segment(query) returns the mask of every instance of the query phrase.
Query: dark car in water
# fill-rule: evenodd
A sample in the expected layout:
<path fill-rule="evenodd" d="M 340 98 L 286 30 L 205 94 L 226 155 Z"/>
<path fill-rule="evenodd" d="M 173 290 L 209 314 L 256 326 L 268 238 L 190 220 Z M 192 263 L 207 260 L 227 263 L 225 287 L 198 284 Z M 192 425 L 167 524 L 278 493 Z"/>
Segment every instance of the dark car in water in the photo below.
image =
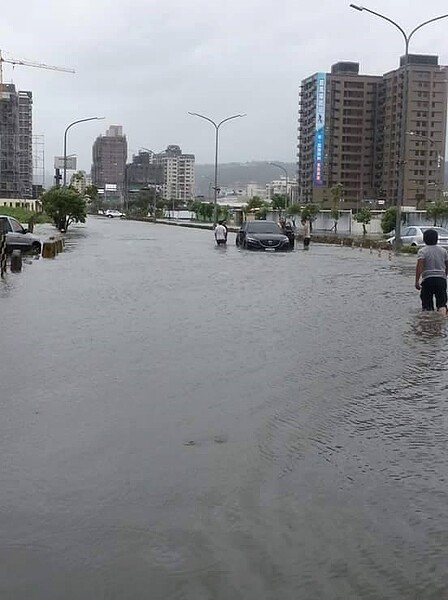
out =
<path fill-rule="evenodd" d="M 254 250 L 271 251 L 287 251 L 291 249 L 290 242 L 288 238 L 282 231 L 278 224 L 272 221 L 258 220 L 256 221 L 247 221 L 241 227 L 236 237 L 236 245 L 242 248 Z"/>

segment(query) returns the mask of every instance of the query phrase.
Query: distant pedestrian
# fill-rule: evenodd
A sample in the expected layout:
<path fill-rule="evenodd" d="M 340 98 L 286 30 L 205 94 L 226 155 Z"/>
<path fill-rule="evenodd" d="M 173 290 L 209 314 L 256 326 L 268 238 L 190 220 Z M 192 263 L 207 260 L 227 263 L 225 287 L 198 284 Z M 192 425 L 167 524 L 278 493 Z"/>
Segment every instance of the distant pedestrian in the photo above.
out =
<path fill-rule="evenodd" d="M 295 234 L 294 229 L 291 223 L 283 221 L 282 224 L 282 229 L 283 233 L 287 236 L 289 240 L 290 248 L 292 249 L 294 248 L 295 240 Z"/>
<path fill-rule="evenodd" d="M 303 244 L 305 249 L 309 248 L 311 237 L 311 228 L 310 223 L 308 219 L 302 219 L 301 224 L 302 222 L 303 232 Z"/>
<path fill-rule="evenodd" d="M 225 226 L 224 226 L 222 222 L 219 222 L 216 226 L 214 232 L 215 240 L 218 246 L 223 245 L 225 245 L 227 241 L 227 230 Z"/>
<path fill-rule="evenodd" d="M 227 243 L 228 233 L 228 228 L 227 224 L 225 220 L 224 220 L 222 221 L 221 222 L 221 223 L 225 229 L 226 231 L 226 241 Z"/>
<path fill-rule="evenodd" d="M 423 311 L 434 311 L 434 296 L 436 301 L 436 306 L 439 313 L 445 315 L 447 314 L 447 284 L 448 262 L 448 253 L 446 249 L 438 245 L 438 234 L 436 230 L 432 229 L 426 229 L 423 234 L 423 239 L 426 245 L 418 251 L 415 278 L 415 288 L 420 291 L 420 295 Z"/>

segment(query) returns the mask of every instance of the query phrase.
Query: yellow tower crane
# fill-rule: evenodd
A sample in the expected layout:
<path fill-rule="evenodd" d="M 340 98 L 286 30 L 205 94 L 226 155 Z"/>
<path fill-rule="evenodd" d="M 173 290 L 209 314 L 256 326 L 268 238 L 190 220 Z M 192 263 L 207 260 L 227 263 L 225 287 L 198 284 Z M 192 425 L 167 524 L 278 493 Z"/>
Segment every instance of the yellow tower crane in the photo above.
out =
<path fill-rule="evenodd" d="M 75 73 L 74 69 L 49 65 L 41 63 L 24 60 L 20 59 L 8 58 L 4 58 L 0 49 L 0 97 L 2 97 L 3 91 L 3 63 L 7 63 L 13 65 L 13 67 L 18 66 L 23 66 L 64 72 L 71 73 Z"/>

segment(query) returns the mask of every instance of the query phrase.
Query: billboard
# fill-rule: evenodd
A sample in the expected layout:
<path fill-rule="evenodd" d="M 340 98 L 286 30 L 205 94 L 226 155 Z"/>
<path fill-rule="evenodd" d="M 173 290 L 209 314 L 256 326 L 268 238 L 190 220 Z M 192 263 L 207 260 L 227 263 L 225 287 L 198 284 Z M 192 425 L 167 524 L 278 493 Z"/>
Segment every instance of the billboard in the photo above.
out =
<path fill-rule="evenodd" d="M 66 168 L 68 171 L 72 171 L 71 170 L 75 171 L 77 167 L 77 160 L 76 156 L 71 155 L 66 157 Z M 57 169 L 63 170 L 64 168 L 64 157 L 59 156 L 55 156 L 54 159 L 54 168 Z"/>
<path fill-rule="evenodd" d="M 325 116 L 326 94 L 326 73 L 317 73 L 316 86 L 316 118 L 315 131 L 314 154 L 314 167 L 313 182 L 314 186 L 320 186 L 324 185 L 323 176 L 325 137 Z"/>

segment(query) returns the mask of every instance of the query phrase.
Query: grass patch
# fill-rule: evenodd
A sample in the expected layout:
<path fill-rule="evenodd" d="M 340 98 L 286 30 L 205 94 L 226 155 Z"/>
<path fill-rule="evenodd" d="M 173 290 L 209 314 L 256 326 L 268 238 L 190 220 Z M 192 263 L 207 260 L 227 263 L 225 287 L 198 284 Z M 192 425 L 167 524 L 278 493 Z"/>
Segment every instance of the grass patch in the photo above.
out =
<path fill-rule="evenodd" d="M 35 213 L 24 208 L 15 208 L 3 206 L 0 206 L 0 214 L 10 216 L 16 219 L 20 222 L 26 224 L 30 219 L 33 215 L 35 224 L 44 223 L 48 223 L 52 220 L 44 213 Z"/>
<path fill-rule="evenodd" d="M 417 246 L 402 246 L 400 250 L 402 252 L 400 253 L 411 254 L 417 254 L 419 249 Z"/>

